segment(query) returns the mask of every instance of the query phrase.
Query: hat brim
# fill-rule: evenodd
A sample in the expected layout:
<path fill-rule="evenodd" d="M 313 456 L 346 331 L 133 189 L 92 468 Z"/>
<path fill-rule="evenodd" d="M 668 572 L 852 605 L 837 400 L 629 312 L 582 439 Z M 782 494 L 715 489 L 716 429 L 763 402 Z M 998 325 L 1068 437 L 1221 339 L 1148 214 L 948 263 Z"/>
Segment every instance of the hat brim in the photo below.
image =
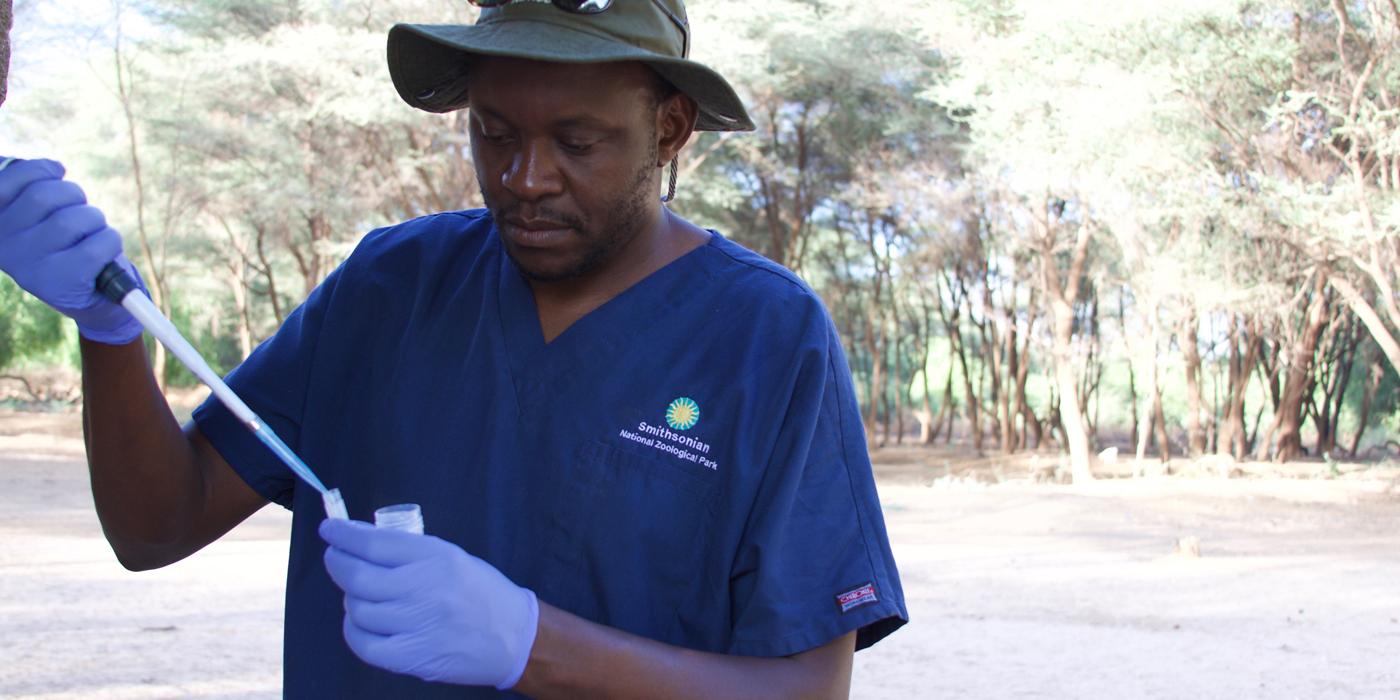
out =
<path fill-rule="evenodd" d="M 562 63 L 643 62 L 698 104 L 697 131 L 749 131 L 755 128 L 738 96 L 726 80 L 715 71 L 695 61 L 663 55 L 561 26 L 534 22 L 499 22 L 486 25 L 427 25 L 399 24 L 390 29 L 387 47 L 389 71 L 395 87 L 402 99 L 412 107 L 435 113 L 449 112 L 469 106 L 466 70 L 473 54 L 511 57 Z"/>

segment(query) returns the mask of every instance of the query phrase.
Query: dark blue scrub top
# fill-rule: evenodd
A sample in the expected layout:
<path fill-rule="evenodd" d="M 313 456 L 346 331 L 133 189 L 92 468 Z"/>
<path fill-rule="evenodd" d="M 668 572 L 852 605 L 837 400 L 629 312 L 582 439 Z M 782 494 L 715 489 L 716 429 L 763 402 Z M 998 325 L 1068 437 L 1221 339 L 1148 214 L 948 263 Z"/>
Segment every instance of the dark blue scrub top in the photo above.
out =
<path fill-rule="evenodd" d="M 503 251 L 488 212 L 469 210 L 425 217 L 370 233 L 351 256 L 229 378 L 229 383 L 330 486 L 342 489 L 351 517 L 371 521 L 374 508 L 407 501 L 422 504 L 427 533 L 452 541 L 538 593 L 539 599 L 597 622 L 675 645 L 729 654 L 779 656 L 803 652 L 858 628 L 858 648 L 869 646 L 908 619 L 881 515 L 847 365 L 831 322 L 814 293 L 790 273 L 719 235 L 582 318 L 546 345 L 529 287 Z M 317 492 L 298 481 L 219 404 L 210 400 L 194 413 L 199 428 L 249 485 L 269 499 L 293 510 L 285 621 L 284 692 L 287 697 L 500 697 L 496 690 L 431 684 L 372 668 L 352 656 L 341 637 L 342 595 L 325 574 L 316 526 L 325 515 Z"/>

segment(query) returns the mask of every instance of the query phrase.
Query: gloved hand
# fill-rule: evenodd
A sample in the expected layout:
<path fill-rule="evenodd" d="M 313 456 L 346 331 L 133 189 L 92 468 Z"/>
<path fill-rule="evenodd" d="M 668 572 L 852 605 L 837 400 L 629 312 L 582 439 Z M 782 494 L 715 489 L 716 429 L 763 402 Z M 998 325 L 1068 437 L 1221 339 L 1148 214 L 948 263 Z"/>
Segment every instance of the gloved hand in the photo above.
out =
<path fill-rule="evenodd" d="M 425 680 L 470 685 L 491 685 L 503 690 L 514 686 L 521 677 L 534 643 L 540 614 L 535 593 L 511 582 L 496 568 L 438 537 L 376 528 L 360 521 L 329 519 L 320 523 L 320 535 L 329 545 L 323 558 L 331 578 L 346 594 L 343 633 L 350 650 L 367 663 L 393 672 L 413 675 Z"/>
<path fill-rule="evenodd" d="M 141 337 L 142 325 L 123 308 L 102 296 L 95 288 L 95 279 L 106 264 L 117 260 L 140 284 L 140 276 L 122 253 L 121 235 L 107 225 L 102 211 L 87 204 L 85 194 L 76 184 L 63 180 L 64 166 L 51 160 L 20 160 L 0 171 L 0 268 L 22 288 L 77 322 L 81 336 L 101 343 L 122 345 Z"/>

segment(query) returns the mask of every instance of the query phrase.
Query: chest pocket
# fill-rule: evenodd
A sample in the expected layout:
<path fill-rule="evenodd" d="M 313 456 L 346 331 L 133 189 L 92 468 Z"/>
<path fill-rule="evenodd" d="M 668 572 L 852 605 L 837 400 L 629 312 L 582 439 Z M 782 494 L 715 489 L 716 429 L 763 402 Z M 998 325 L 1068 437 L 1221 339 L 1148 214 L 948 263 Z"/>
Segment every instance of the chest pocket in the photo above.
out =
<path fill-rule="evenodd" d="M 554 524 L 541 599 L 585 618 L 642 635 L 663 640 L 673 628 L 681 602 L 693 598 L 697 588 L 711 585 L 714 574 L 705 571 L 706 552 L 716 507 L 717 485 L 705 468 L 662 453 L 645 454 L 598 442 L 590 442 L 579 448 L 558 492 L 559 502 L 553 510 Z"/>

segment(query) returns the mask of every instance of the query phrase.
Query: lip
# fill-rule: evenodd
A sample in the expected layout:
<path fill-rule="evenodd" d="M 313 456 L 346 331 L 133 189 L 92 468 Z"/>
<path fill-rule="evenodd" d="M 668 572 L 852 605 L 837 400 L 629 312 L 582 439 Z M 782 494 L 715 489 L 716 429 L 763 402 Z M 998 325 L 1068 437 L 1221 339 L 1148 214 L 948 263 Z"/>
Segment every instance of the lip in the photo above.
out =
<path fill-rule="evenodd" d="M 573 232 L 572 228 L 561 223 L 544 220 L 534 220 L 506 219 L 500 228 L 515 244 L 527 247 L 549 247 L 559 244 L 571 236 Z"/>

